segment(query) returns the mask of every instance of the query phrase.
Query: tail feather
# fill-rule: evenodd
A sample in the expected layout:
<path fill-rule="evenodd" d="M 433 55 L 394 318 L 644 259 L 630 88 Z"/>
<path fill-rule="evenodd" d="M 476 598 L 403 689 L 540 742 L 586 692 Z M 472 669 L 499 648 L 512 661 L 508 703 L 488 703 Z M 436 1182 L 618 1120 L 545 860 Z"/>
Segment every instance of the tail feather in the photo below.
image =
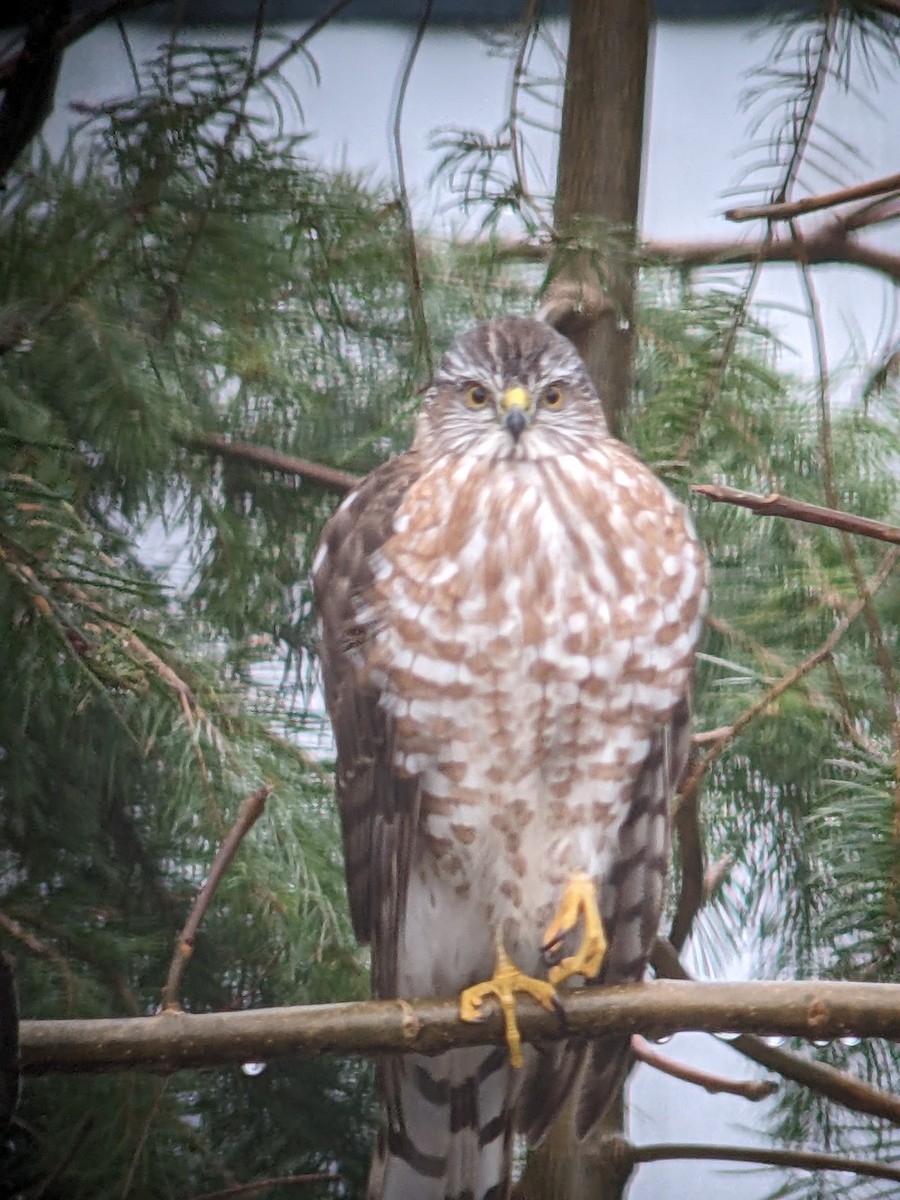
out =
<path fill-rule="evenodd" d="M 367 1200 L 504 1200 L 509 1195 L 512 1154 L 512 1073 L 505 1048 L 454 1050 L 432 1058 L 414 1055 L 383 1063 L 379 1069 L 379 1086 L 387 1118 L 372 1161 Z"/>

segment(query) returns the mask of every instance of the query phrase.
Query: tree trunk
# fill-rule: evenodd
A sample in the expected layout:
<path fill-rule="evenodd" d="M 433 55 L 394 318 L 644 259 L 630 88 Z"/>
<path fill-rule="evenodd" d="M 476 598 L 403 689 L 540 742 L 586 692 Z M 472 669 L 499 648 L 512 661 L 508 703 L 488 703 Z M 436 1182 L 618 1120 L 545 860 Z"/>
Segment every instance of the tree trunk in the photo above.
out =
<path fill-rule="evenodd" d="M 585 360 L 603 403 L 612 432 L 620 432 L 632 380 L 635 273 L 632 250 L 637 222 L 643 152 L 644 108 L 650 25 L 650 0 L 572 0 L 569 45 L 562 119 L 554 226 L 564 242 L 554 262 L 545 300 L 545 317 L 571 338 Z M 576 253 L 565 241 L 577 236 L 580 246 Z"/>
<path fill-rule="evenodd" d="M 513 1200 L 620 1200 L 633 1168 L 629 1157 L 619 1153 L 625 1143 L 622 1133 L 624 1122 L 624 1097 L 621 1089 L 609 1110 L 585 1142 L 577 1144 L 574 1133 L 574 1104 L 571 1099 L 555 1122 L 541 1146 L 530 1155 L 524 1172 L 514 1189 Z"/>
<path fill-rule="evenodd" d="M 630 393 L 633 369 L 635 273 L 632 249 L 637 225 L 643 151 L 644 108 L 650 27 L 650 0 L 572 0 L 554 223 L 563 241 L 553 264 L 542 315 L 573 341 L 586 363 L 602 401 L 611 432 L 619 434 Z M 515 1193 L 519 1200 L 621 1200 L 629 1173 L 616 1153 L 624 1125 L 624 1101 L 621 1091 L 605 1118 L 583 1143 L 575 1142 L 571 1102 L 560 1115 L 543 1144 L 532 1153 Z M 576 237 L 581 245 L 575 253 L 565 242 Z"/>

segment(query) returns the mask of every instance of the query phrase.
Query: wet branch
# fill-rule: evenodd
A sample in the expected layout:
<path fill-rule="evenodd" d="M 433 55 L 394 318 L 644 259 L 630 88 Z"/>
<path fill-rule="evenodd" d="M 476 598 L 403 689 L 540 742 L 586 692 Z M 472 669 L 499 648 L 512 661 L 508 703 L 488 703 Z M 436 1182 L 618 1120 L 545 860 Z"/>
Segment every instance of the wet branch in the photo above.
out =
<path fill-rule="evenodd" d="M 825 1064 L 777 1046 L 773 1046 L 751 1032 L 744 1032 L 726 1042 L 731 1049 L 785 1078 L 790 1079 L 851 1110 L 888 1120 L 900 1126 L 900 1098 L 871 1086 L 854 1076 Z M 691 977 L 682 964 L 671 944 L 662 939 L 657 939 L 650 961 L 658 976 L 672 980 L 690 981 Z M 746 1022 L 732 1028 L 747 1029 Z"/>
<path fill-rule="evenodd" d="M 493 1010 L 482 1023 L 460 1022 L 456 1000 L 394 1000 L 200 1014 L 171 1009 L 149 1018 L 25 1021 L 21 1028 L 21 1058 L 24 1073 L 98 1073 L 126 1069 L 164 1071 L 270 1059 L 284 1055 L 416 1053 L 440 1053 L 451 1047 L 503 1044 L 504 1027 L 501 1015 Z M 740 1029 L 761 1034 L 819 1039 L 846 1036 L 900 1038 L 900 985 L 822 981 L 706 983 L 659 980 L 650 983 L 564 991 L 562 1018 L 524 999 L 517 1008 L 524 1041 L 556 1040 L 580 1034 L 636 1033 L 659 1037 L 685 1030 L 707 1032 Z M 895 1105 L 894 1119 L 900 1121 L 900 1099 L 889 1098 Z M 854 1081 L 833 1071 L 850 1086 Z"/>

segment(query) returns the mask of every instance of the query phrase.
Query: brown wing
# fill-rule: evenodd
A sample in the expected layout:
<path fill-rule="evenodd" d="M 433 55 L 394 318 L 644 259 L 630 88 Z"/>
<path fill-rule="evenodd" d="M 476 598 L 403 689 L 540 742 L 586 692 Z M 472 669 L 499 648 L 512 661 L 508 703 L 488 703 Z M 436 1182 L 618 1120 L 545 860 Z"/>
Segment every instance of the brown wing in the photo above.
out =
<path fill-rule="evenodd" d="M 600 887 L 599 904 L 608 942 L 601 971 L 593 983 L 616 984 L 642 980 L 661 918 L 669 851 L 668 804 L 685 769 L 690 746 L 690 700 L 687 696 L 675 709 L 669 726 L 656 733 L 635 785 L 620 835 L 616 865 Z M 529 1070 L 518 1102 L 517 1125 L 533 1143 L 544 1134 L 579 1076 L 576 1116 L 576 1135 L 583 1138 L 602 1116 L 631 1066 L 630 1039 L 615 1034 L 584 1041 L 572 1041 L 546 1051 Z"/>
<path fill-rule="evenodd" d="M 417 818 L 418 783 L 415 778 L 398 776 L 394 769 L 392 723 L 379 704 L 378 690 L 365 678 L 364 653 L 373 629 L 359 621 L 360 610 L 365 606 L 373 579 L 371 557 L 392 533 L 393 517 L 406 492 L 419 473 L 418 457 L 411 452 L 394 458 L 370 475 L 350 494 L 324 528 L 315 563 L 313 583 L 321 625 L 320 657 L 326 704 L 333 727 L 337 751 L 336 788 L 342 826 L 346 876 L 353 926 L 359 941 L 373 943 L 373 986 L 377 996 L 396 996 L 396 951 L 400 921 L 407 889 L 411 846 Z"/>

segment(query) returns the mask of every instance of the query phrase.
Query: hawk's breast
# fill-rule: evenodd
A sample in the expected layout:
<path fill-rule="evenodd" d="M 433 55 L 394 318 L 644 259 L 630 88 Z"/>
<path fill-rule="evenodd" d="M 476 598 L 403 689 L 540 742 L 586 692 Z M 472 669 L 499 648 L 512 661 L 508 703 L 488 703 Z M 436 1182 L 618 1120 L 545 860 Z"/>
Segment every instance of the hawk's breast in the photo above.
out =
<path fill-rule="evenodd" d="M 595 869 L 596 860 L 622 820 L 622 802 L 647 752 L 651 734 L 687 691 L 702 611 L 703 557 L 685 511 L 645 466 L 617 443 L 606 442 L 590 451 L 543 461 L 495 461 L 463 456 L 439 459 L 412 485 L 396 513 L 393 534 L 374 557 L 375 581 L 365 615 L 372 631 L 364 669 L 381 690 L 381 702 L 395 722 L 395 767 L 422 780 L 422 840 L 438 871 L 464 886 L 476 873 L 503 865 L 512 884 L 535 861 L 551 881 L 574 869 Z M 539 840 L 537 856 L 523 842 Z"/>

